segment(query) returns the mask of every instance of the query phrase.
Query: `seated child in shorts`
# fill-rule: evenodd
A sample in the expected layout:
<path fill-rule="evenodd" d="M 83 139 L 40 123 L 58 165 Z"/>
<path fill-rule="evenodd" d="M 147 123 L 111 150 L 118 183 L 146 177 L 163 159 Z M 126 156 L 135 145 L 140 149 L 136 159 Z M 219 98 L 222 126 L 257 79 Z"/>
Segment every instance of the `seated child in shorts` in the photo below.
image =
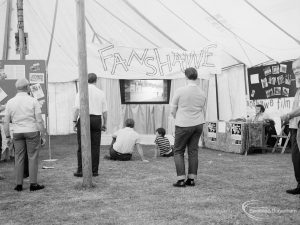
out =
<path fill-rule="evenodd" d="M 170 143 L 167 137 L 165 137 L 165 134 L 166 132 L 164 128 L 158 128 L 156 131 L 156 138 L 154 142 L 156 145 L 155 153 L 154 157 L 156 158 L 158 154 L 163 157 L 169 157 L 174 155 L 173 149 L 170 145 Z"/>

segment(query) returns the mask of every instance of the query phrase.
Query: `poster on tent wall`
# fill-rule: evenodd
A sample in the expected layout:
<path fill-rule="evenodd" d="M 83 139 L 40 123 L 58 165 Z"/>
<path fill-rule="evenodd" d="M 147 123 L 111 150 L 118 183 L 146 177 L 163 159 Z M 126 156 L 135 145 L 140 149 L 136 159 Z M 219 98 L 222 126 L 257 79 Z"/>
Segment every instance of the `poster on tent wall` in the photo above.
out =
<path fill-rule="evenodd" d="M 186 51 L 163 48 L 155 48 L 151 49 L 149 48 L 141 49 L 129 47 L 118 46 L 113 44 L 108 45 L 92 46 L 93 51 L 97 50 L 96 55 L 98 56 L 97 67 L 101 71 L 99 75 L 101 77 L 116 79 L 168 79 L 183 78 L 185 68 L 192 67 L 196 68 L 200 78 L 209 79 L 209 74 L 221 74 L 221 69 L 219 61 L 219 49 L 217 44 L 211 44 L 201 47 L 194 51 Z M 89 69 L 94 69 L 96 65 L 89 65 Z"/>
<path fill-rule="evenodd" d="M 294 97 L 296 91 L 296 87 L 295 76 L 292 70 L 292 61 L 285 62 L 274 64 L 266 66 L 254 67 L 248 69 L 248 79 L 250 100 L 264 99 L 285 98 Z"/>
<path fill-rule="evenodd" d="M 31 95 L 38 100 L 41 106 L 42 115 L 45 122 L 46 122 L 47 108 L 47 87 L 46 68 L 44 60 L 0 60 L 0 74 L 6 78 L 0 80 L 0 104 L 2 105 L 6 104 L 8 100 L 15 96 L 17 92 L 15 87 L 15 83 L 17 79 L 24 78 L 28 79 L 30 83 L 30 87 Z"/>

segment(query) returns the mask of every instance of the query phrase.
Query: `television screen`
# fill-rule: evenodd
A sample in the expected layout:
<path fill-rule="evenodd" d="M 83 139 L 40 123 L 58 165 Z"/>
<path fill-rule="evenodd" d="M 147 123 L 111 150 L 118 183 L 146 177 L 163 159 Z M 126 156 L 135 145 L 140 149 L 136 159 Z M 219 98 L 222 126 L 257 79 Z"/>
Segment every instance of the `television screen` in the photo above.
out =
<path fill-rule="evenodd" d="M 169 104 L 170 88 L 171 80 L 155 80 L 151 79 L 147 80 L 141 80 L 120 80 L 120 86 L 121 100 L 122 104 Z"/>

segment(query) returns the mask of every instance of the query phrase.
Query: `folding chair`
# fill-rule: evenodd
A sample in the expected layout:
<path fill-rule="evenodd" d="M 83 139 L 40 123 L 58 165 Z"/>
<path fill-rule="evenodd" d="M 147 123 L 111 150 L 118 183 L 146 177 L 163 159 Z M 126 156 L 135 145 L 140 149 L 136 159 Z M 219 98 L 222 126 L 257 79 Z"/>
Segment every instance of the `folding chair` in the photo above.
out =
<path fill-rule="evenodd" d="M 272 151 L 273 154 L 277 148 L 282 148 L 281 154 L 283 154 L 284 153 L 290 138 L 290 133 L 289 131 L 287 135 L 284 131 L 285 127 L 285 125 L 283 125 L 281 129 L 281 131 L 279 135 L 272 135 L 272 137 L 276 137 L 276 139 L 277 139 Z M 280 141 L 281 138 L 281 142 L 284 138 L 285 140 L 284 146 L 280 146 L 278 145 Z"/>

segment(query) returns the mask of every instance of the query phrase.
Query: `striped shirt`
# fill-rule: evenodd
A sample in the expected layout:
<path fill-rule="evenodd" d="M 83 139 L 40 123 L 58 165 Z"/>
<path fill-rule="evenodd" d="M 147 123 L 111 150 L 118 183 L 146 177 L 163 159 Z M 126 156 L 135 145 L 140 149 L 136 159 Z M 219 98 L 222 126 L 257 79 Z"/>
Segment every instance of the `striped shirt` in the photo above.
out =
<path fill-rule="evenodd" d="M 159 149 L 160 153 L 160 155 L 164 155 L 170 153 L 172 150 L 170 144 L 170 143 L 167 137 L 158 136 L 157 138 L 156 136 L 155 142 L 157 145 Z"/>

